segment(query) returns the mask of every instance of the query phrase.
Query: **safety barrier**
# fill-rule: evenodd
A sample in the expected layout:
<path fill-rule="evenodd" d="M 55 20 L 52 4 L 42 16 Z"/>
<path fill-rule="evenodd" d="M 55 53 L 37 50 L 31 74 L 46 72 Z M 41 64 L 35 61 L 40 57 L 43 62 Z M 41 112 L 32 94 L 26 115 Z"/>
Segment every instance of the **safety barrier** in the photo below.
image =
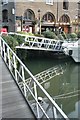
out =
<path fill-rule="evenodd" d="M 69 118 L 67 116 L 61 109 L 57 104 L 52 98 L 40 84 L 37 80 L 32 74 L 29 70 L 22 62 L 12 50 L 8 45 L 3 39 L 0 35 L 1 54 L 1 55 L 4 60 L 6 64 L 9 69 L 10 72 L 14 78 L 17 84 L 25 98 L 31 108 L 37 119 L 40 118 L 48 118 L 46 119 L 50 120 L 50 118 L 61 118 L 66 119 L 68 120 Z M 26 82 L 27 77 L 28 78 L 30 77 L 32 78 L 30 84 L 29 86 Z M 45 99 L 43 102 L 43 98 L 47 98 L 47 102 Z M 19 84 L 21 82 L 24 84 Z M 32 88 L 32 85 L 34 89 L 30 89 Z"/>
<path fill-rule="evenodd" d="M 25 35 L 17 33 L 15 33 L 11 32 L 11 33 L 8 34 L 10 35 L 14 35 L 23 36 L 24 38 L 23 44 L 20 46 L 16 46 L 16 48 L 23 49 L 31 49 L 35 50 L 33 49 L 38 50 L 52 51 L 54 52 L 56 51 L 57 52 L 63 52 L 63 46 L 62 45 L 64 41 L 60 40 L 51 39 L 42 37 L 38 37 L 34 36 Z"/>

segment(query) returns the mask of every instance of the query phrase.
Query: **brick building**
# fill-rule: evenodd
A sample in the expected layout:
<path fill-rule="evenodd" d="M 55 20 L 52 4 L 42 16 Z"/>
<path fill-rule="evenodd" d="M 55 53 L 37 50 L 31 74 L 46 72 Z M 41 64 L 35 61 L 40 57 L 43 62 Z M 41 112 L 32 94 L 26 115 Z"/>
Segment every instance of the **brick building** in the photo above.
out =
<path fill-rule="evenodd" d="M 66 32 L 67 33 L 73 31 L 77 32 L 80 28 L 79 26 L 80 22 L 80 2 L 72 2 L 72 0 L 63 0 L 61 1 L 57 0 L 59 2 L 56 2 L 56 0 L 28 0 L 23 0 L 23 2 L 17 1 L 19 0 L 12 1 L 14 2 L 9 2 L 9 0 L 2 0 L 2 26 L 7 28 L 9 32 L 10 31 L 19 31 L 24 30 L 32 32 L 42 32 L 46 30 L 47 29 L 52 29 L 54 31 L 58 28 Z"/>

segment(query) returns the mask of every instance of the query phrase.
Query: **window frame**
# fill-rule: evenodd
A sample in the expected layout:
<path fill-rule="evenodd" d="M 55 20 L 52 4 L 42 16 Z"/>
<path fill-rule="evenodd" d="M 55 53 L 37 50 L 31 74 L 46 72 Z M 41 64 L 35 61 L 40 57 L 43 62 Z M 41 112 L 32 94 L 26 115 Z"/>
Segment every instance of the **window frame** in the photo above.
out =
<path fill-rule="evenodd" d="M 67 0 L 63 0 L 63 8 L 64 10 L 68 10 L 69 8 L 69 1 Z"/>
<path fill-rule="evenodd" d="M 51 5 L 53 5 L 53 0 L 46 0 L 46 4 Z"/>

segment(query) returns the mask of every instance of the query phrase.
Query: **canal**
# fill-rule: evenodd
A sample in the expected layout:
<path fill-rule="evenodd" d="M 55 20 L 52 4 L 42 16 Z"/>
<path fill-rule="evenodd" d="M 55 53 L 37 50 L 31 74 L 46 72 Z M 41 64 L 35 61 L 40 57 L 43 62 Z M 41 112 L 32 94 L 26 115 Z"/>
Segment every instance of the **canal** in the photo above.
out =
<path fill-rule="evenodd" d="M 54 67 L 55 69 L 56 66 L 59 67 L 61 66 L 64 72 L 63 73 L 63 74 L 58 75 L 49 80 L 42 84 L 42 85 L 46 90 L 55 100 L 62 109 L 68 116 L 70 118 L 79 118 L 80 116 L 80 96 L 79 98 L 80 90 L 79 84 L 80 82 L 79 83 L 80 75 L 80 64 L 74 62 L 73 59 L 69 58 L 65 58 L 63 59 L 62 57 L 62 59 L 43 57 L 30 57 L 28 58 L 24 61 L 24 62 L 29 69 L 33 74 L 34 75 L 35 75 L 52 67 Z M 40 94 L 40 93 L 39 91 L 39 95 L 43 97 L 44 99 L 44 96 Z"/>

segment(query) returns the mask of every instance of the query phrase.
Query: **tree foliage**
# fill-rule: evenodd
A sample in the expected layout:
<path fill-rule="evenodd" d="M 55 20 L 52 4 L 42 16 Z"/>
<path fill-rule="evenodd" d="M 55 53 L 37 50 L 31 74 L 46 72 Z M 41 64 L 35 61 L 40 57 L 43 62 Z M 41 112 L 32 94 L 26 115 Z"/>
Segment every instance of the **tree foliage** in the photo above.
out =
<path fill-rule="evenodd" d="M 44 31 L 46 32 L 43 32 L 44 37 L 52 39 L 56 39 L 57 41 L 58 38 L 54 32 L 48 31 Z"/>
<path fill-rule="evenodd" d="M 3 38 L 12 50 L 15 51 L 15 47 L 19 45 L 20 44 L 16 41 L 17 40 L 12 37 L 12 36 L 8 35 L 10 36 L 2 36 Z"/>

